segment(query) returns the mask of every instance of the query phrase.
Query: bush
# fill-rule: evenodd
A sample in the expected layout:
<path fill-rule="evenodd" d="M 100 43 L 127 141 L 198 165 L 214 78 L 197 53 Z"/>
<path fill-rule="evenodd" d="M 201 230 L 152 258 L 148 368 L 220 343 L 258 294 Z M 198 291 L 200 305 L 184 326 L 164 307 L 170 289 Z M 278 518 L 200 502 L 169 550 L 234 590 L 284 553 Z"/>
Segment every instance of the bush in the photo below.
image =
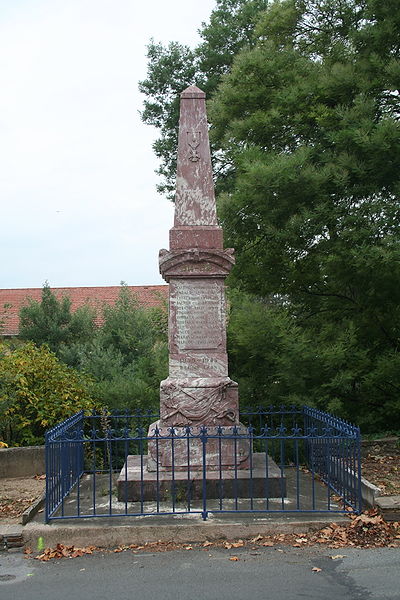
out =
<path fill-rule="evenodd" d="M 67 366 L 59 361 L 54 353 L 45 345 L 38 348 L 31 342 L 12 351 L 3 344 L 0 353 L 0 438 L 9 445 L 19 446 L 44 443 L 43 437 L 46 430 L 73 414 L 82 409 L 89 411 L 96 407 L 92 397 L 93 381 L 89 376 Z"/>

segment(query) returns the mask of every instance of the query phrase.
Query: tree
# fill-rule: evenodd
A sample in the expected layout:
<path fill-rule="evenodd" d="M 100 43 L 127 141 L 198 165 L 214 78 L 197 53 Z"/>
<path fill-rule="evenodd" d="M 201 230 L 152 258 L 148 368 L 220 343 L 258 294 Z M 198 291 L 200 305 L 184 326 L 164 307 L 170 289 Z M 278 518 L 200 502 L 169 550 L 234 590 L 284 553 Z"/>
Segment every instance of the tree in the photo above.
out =
<path fill-rule="evenodd" d="M 250 24 L 250 38 L 237 48 L 230 66 L 218 80 L 209 103 L 212 145 L 218 156 L 217 181 L 219 213 L 225 231 L 226 245 L 236 247 L 237 264 L 230 283 L 262 299 L 268 308 L 264 320 L 272 319 L 271 336 L 294 337 L 304 355 L 313 356 L 319 372 L 313 369 L 305 387 L 298 383 L 301 399 L 312 399 L 323 408 L 329 407 L 369 428 L 399 427 L 399 395 L 400 277 L 400 134 L 399 115 L 400 63 L 400 14 L 396 0 L 276 0 Z M 298 363 L 287 360 L 278 381 L 289 380 Z M 243 341 L 239 339 L 245 330 L 241 327 L 238 334 L 231 337 L 245 362 Z M 264 388 L 275 398 L 277 375 L 272 373 Z M 248 365 L 255 377 L 262 377 L 261 369 Z M 260 341 L 270 343 L 259 326 Z M 283 387 L 279 395 L 288 398 L 289 388 Z M 275 359 L 270 369 L 279 368 Z"/>
<path fill-rule="evenodd" d="M 400 274 L 400 217 L 399 198 L 400 136 L 398 101 L 400 32 L 398 11 L 374 2 L 285 2 L 273 4 L 257 25 L 258 42 L 252 49 L 241 52 L 211 104 L 210 117 L 214 125 L 214 137 L 233 162 L 235 190 L 221 198 L 221 213 L 229 243 L 237 248 L 238 260 L 235 280 L 249 291 L 264 296 L 276 294 L 288 302 L 293 316 L 318 349 L 325 377 L 320 386 L 323 406 L 327 398 L 333 407 L 368 427 L 399 426 L 398 396 L 400 380 L 397 372 L 400 325 L 400 291 L 397 284 Z M 328 374 L 335 365 L 337 370 L 336 377 Z"/>
<path fill-rule="evenodd" d="M 47 282 L 43 285 L 41 301 L 30 300 L 27 306 L 23 306 L 20 311 L 20 339 L 29 340 L 38 345 L 46 343 L 53 352 L 59 353 L 62 346 L 88 340 L 93 337 L 95 329 L 95 312 L 88 306 L 79 307 L 73 314 L 71 310 L 71 302 L 67 295 L 58 300 L 51 290 Z"/>
<path fill-rule="evenodd" d="M 172 198 L 175 190 L 176 155 L 179 113 L 179 94 L 189 85 L 198 85 L 211 97 L 223 75 L 229 70 L 235 55 L 242 47 L 252 44 L 254 27 L 258 16 L 268 6 L 268 0 L 217 0 L 215 9 L 211 14 L 209 23 L 203 23 L 199 32 L 202 40 L 199 46 L 193 50 L 174 41 L 165 46 L 151 40 L 148 46 L 148 67 L 147 78 L 139 83 L 139 89 L 146 96 L 142 118 L 144 122 L 159 129 L 161 135 L 153 144 L 154 153 L 162 162 L 157 172 L 163 177 L 157 189 Z M 224 170 L 224 164 L 219 166 L 221 177 Z"/>
<path fill-rule="evenodd" d="M 168 364 L 167 335 L 167 307 L 144 308 L 140 306 L 134 296 L 126 285 L 122 285 L 119 296 L 114 306 L 104 304 L 102 312 L 102 325 L 98 327 L 94 336 L 84 341 L 63 345 L 60 351 L 60 358 L 67 364 L 94 377 L 93 395 L 107 408 L 137 410 L 138 408 L 157 411 L 159 404 L 159 382 L 167 376 Z"/>
<path fill-rule="evenodd" d="M 101 325 L 95 327 L 94 320 L 95 314 L 91 308 L 84 306 L 72 314 L 68 297 L 58 300 L 46 284 L 43 289 L 41 303 L 32 301 L 20 311 L 23 338 L 30 340 L 39 346 L 46 344 L 56 352 L 57 356 L 65 365 L 83 374 L 88 374 L 92 380 L 91 394 L 103 407 L 117 409 L 126 408 L 134 412 L 137 408 L 157 410 L 159 402 L 159 382 L 167 376 L 168 362 L 167 337 L 167 307 L 142 308 L 126 285 L 122 284 L 119 296 L 114 306 L 104 304 L 101 311 Z"/>

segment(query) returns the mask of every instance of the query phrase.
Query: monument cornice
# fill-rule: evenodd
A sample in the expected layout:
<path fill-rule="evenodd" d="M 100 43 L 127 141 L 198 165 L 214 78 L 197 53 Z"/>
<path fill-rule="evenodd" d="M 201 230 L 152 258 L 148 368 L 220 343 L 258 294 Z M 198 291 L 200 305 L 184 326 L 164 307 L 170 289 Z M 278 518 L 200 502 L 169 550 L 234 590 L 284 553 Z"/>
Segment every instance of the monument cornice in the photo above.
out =
<path fill-rule="evenodd" d="M 171 277 L 226 277 L 235 263 L 234 250 L 230 249 L 221 250 L 217 249 L 204 249 L 195 248 L 191 249 L 167 250 L 160 250 L 159 257 L 159 262 L 160 272 L 164 279 L 168 282 Z"/>

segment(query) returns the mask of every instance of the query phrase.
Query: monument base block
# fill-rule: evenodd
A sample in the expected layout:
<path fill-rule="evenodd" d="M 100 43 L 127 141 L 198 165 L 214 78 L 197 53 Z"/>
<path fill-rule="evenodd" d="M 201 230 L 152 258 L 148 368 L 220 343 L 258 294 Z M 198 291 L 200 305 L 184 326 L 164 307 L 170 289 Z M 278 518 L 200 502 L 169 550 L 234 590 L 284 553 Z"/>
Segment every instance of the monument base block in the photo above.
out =
<path fill-rule="evenodd" d="M 161 427 L 162 422 L 158 421 L 149 426 L 148 437 L 148 448 L 147 471 L 156 471 L 158 463 L 160 470 L 181 470 L 187 473 L 189 468 L 194 471 L 202 469 L 203 451 L 203 442 L 201 438 L 202 427 L 190 427 L 190 435 L 186 435 L 186 427 Z M 237 434 L 233 435 L 233 427 L 219 427 L 211 426 L 207 427 L 207 440 L 206 444 L 207 458 L 207 470 L 232 469 L 245 469 L 249 467 L 249 459 L 252 443 L 248 436 L 248 428 L 239 423 L 234 426 Z M 158 430 L 158 437 L 153 434 L 156 429 Z M 175 438 L 171 436 L 173 430 Z"/>
<path fill-rule="evenodd" d="M 118 501 L 123 502 L 144 502 L 170 501 L 174 494 L 176 502 L 191 500 L 200 500 L 203 496 L 203 474 L 201 469 L 192 469 L 188 472 L 179 470 L 173 472 L 161 469 L 157 472 L 147 470 L 147 456 L 142 459 L 137 455 L 130 455 L 120 473 L 117 483 Z M 268 471 L 266 467 L 266 457 L 264 453 L 254 453 L 251 477 L 249 469 L 214 471 L 207 471 L 206 478 L 206 497 L 210 499 L 227 498 L 279 498 L 286 497 L 286 478 L 271 457 L 267 457 L 268 463 Z"/>

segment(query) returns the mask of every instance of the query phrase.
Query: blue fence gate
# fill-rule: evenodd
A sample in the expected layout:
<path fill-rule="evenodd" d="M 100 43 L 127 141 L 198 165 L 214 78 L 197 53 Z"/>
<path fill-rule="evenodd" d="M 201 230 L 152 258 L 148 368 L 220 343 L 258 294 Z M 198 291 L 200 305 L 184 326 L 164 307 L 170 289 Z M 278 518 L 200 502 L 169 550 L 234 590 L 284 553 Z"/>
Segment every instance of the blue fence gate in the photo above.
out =
<path fill-rule="evenodd" d="M 46 433 L 46 522 L 58 519 L 199 513 L 204 520 L 209 513 L 233 513 L 359 512 L 362 507 L 361 490 L 360 429 L 331 415 L 309 407 L 282 407 L 240 411 L 244 427 L 218 428 L 171 428 L 166 435 L 151 425 L 159 416 L 148 413 L 91 414 L 77 413 Z M 183 465 L 174 459 L 177 447 L 187 449 L 187 459 Z M 222 463 L 228 443 L 234 462 L 227 470 Z M 159 457 L 167 450 L 172 461 L 168 469 L 160 467 Z M 193 445 L 200 449 L 201 465 L 191 463 Z M 242 469 L 240 452 L 244 445 L 249 449 L 246 467 Z M 212 447 L 214 459 L 210 466 L 207 450 Z"/>

